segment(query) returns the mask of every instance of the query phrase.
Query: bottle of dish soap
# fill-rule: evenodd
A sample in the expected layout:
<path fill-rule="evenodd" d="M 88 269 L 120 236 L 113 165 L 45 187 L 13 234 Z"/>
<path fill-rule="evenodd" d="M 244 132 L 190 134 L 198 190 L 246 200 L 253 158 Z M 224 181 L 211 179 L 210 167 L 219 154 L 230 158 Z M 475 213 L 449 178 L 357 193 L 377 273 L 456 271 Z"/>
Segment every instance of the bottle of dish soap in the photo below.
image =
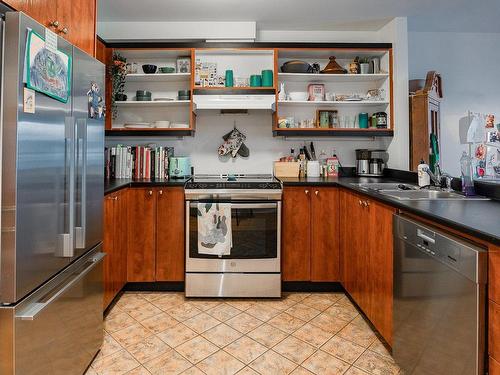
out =
<path fill-rule="evenodd" d="M 462 192 L 467 196 L 471 196 L 475 195 L 474 183 L 473 178 L 473 174 L 472 161 L 468 154 L 464 150 L 460 159 L 461 171 L 462 188 Z"/>
<path fill-rule="evenodd" d="M 429 166 L 427 165 L 423 159 L 422 159 L 419 164 L 417 168 L 418 181 L 418 185 L 421 187 L 425 187 L 430 185 L 430 175 L 426 172 L 429 170 Z"/>

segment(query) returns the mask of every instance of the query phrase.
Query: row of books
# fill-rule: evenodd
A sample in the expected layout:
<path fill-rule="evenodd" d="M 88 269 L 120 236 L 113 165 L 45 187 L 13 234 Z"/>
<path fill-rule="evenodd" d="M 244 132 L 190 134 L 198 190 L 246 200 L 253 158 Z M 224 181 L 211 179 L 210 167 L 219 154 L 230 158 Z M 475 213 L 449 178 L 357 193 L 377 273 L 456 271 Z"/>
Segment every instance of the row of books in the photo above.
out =
<path fill-rule="evenodd" d="M 119 145 L 115 146 L 105 148 L 105 174 L 106 178 L 128 178 L 140 180 L 145 179 L 164 179 L 168 178 L 168 158 L 174 155 L 174 148 L 154 145 L 139 145 L 135 146 Z"/>

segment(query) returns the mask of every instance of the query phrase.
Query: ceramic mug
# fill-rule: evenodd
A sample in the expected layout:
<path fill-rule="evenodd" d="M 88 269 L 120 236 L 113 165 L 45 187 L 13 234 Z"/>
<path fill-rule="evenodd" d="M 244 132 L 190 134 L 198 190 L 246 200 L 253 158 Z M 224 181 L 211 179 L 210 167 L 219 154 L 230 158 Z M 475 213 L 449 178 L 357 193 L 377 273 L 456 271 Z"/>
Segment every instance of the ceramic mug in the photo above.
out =
<path fill-rule="evenodd" d="M 233 70 L 226 70 L 225 73 L 225 87 L 233 87 L 234 85 L 233 74 Z"/>
<path fill-rule="evenodd" d="M 260 75 L 251 75 L 250 78 L 250 87 L 261 87 L 262 85 L 262 79 Z"/>
<path fill-rule="evenodd" d="M 271 70 L 262 70 L 261 75 L 262 73 L 262 86 L 265 87 L 272 87 L 273 85 L 273 71 Z"/>

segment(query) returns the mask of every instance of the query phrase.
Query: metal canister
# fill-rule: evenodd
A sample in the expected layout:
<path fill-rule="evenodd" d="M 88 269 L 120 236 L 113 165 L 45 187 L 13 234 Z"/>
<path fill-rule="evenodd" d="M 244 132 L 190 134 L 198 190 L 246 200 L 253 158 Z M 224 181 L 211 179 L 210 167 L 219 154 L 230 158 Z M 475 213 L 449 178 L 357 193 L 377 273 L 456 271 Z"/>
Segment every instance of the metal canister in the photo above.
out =
<path fill-rule="evenodd" d="M 376 127 L 379 128 L 387 128 L 387 113 L 383 112 L 378 112 L 374 115 L 376 115 Z"/>

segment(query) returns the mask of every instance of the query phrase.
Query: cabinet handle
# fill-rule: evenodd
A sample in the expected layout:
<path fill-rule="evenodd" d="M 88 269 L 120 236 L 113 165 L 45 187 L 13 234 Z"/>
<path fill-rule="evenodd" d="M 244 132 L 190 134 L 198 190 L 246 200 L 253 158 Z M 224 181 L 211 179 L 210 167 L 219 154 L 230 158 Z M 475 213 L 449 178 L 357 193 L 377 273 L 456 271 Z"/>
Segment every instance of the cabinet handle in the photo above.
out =
<path fill-rule="evenodd" d="M 67 27 L 64 27 L 59 31 L 64 34 L 68 34 L 68 30 L 69 31 Z"/>
<path fill-rule="evenodd" d="M 309 190 L 305 190 L 305 194 L 308 195 L 309 194 Z"/>
<path fill-rule="evenodd" d="M 148 193 L 151 197 L 153 193 L 153 191 L 151 190 L 149 190 Z"/>
<path fill-rule="evenodd" d="M 60 24 L 58 20 L 53 20 L 55 21 L 51 21 L 49 24 L 50 28 L 51 27 L 57 28 Z"/>
<path fill-rule="evenodd" d="M 361 207 L 363 204 L 363 203 L 360 199 L 358 202 Z"/>
<path fill-rule="evenodd" d="M 109 200 L 115 200 L 115 202 L 118 198 L 118 196 L 111 196 L 113 197 L 108 197 Z"/>
<path fill-rule="evenodd" d="M 159 190 L 159 194 L 162 195 L 163 193 L 163 191 L 161 190 Z"/>
<path fill-rule="evenodd" d="M 319 191 L 317 189 L 315 192 L 316 197 L 317 196 L 319 195 Z"/>

